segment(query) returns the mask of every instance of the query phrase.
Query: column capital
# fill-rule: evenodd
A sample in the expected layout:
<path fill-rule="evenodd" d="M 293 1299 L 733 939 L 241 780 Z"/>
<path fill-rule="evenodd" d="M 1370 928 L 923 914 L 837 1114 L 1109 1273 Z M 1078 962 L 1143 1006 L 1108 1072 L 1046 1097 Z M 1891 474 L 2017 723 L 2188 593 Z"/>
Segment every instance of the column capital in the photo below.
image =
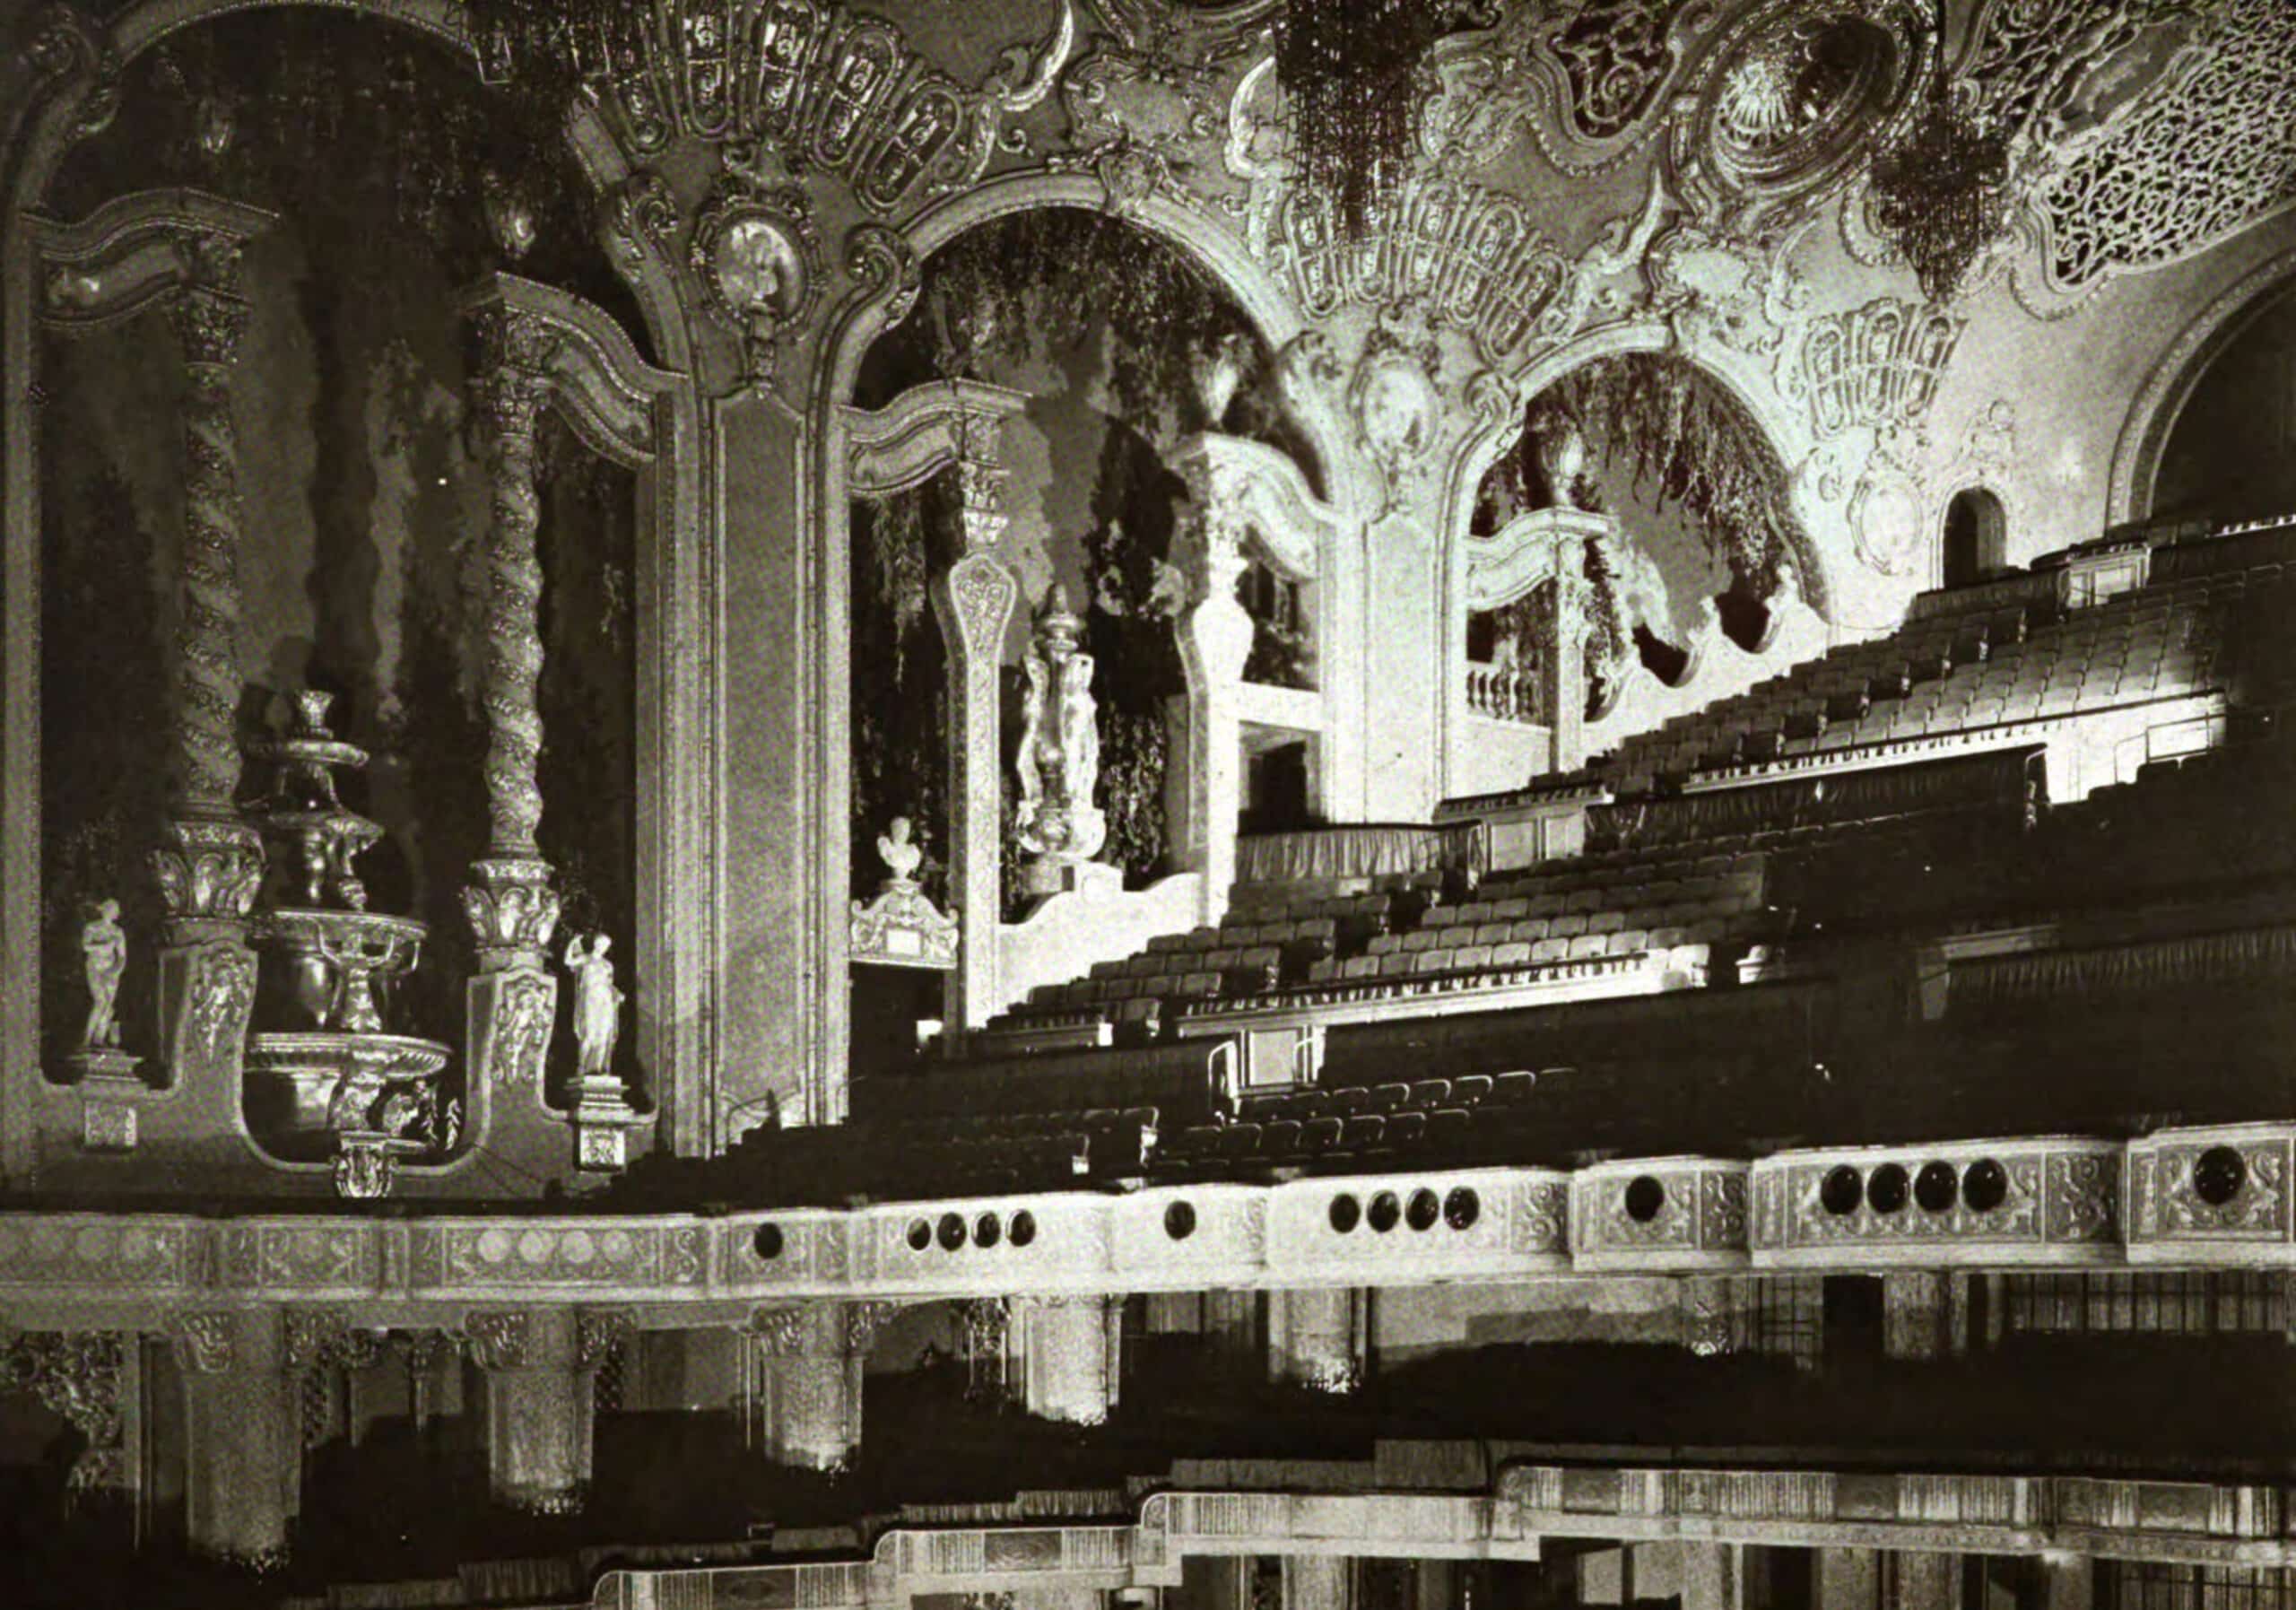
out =
<path fill-rule="evenodd" d="M 167 301 L 168 318 L 182 345 L 185 361 L 196 368 L 221 369 L 235 362 L 251 313 L 251 304 L 234 293 L 204 285 L 187 284 L 177 291 Z"/>
<path fill-rule="evenodd" d="M 235 935 L 251 912 L 266 866 L 261 835 L 245 823 L 230 818 L 187 815 L 167 823 L 161 843 L 149 854 L 170 925 L 224 922 Z"/>
<path fill-rule="evenodd" d="M 462 890 L 463 909 L 474 933 L 481 971 L 502 971 L 520 966 L 540 966 L 552 942 L 561 911 L 561 898 L 552 884 L 552 868 L 540 857 L 503 857 L 480 859 L 471 866 L 474 882 Z"/>
<path fill-rule="evenodd" d="M 345 1311 L 335 1307 L 290 1308 L 283 1316 L 282 1363 L 287 1374 L 301 1374 L 326 1369 L 361 1370 L 379 1362 L 390 1339 L 387 1331 L 352 1327 Z"/>
<path fill-rule="evenodd" d="M 582 1309 L 576 1315 L 575 1358 L 577 1369 L 592 1371 L 601 1367 L 616 1349 L 624 1345 L 636 1331 L 636 1314 L 629 1308 Z"/>
<path fill-rule="evenodd" d="M 467 314 L 483 370 L 509 371 L 526 379 L 538 381 L 545 378 L 564 338 L 552 320 L 537 311 L 504 300 L 487 300 L 469 308 Z"/>
<path fill-rule="evenodd" d="M 466 1315 L 458 1335 L 463 1345 L 480 1368 L 490 1372 L 526 1368 L 535 1362 L 531 1316 L 523 1310 L 478 1311 Z"/>
<path fill-rule="evenodd" d="M 239 1310 L 186 1310 L 173 1315 L 168 1331 L 177 1366 L 189 1375 L 217 1375 L 242 1369 L 270 1368 L 279 1363 L 280 1327 L 274 1315 Z"/>

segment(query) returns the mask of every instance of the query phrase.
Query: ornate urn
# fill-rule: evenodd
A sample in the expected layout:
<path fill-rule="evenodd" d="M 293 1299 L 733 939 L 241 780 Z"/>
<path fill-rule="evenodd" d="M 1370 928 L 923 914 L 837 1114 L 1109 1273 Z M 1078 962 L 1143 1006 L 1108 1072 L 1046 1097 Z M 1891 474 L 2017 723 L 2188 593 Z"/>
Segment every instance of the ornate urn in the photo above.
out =
<path fill-rule="evenodd" d="M 356 859 L 383 838 L 381 827 L 342 803 L 335 773 L 365 767 L 368 752 L 335 737 L 326 725 L 332 695 L 305 689 L 293 695 L 287 730 L 251 752 L 275 770 L 272 796 L 254 814 L 270 850 L 276 895 L 257 916 L 255 939 L 264 967 L 262 1008 L 273 1024 L 249 1036 L 246 1057 L 250 1123 L 262 1144 L 286 1162 L 333 1159 L 338 1190 L 359 1197 L 388 1194 L 393 1158 L 449 1149 L 459 1118 L 438 1085 L 450 1051 L 443 1043 L 389 1032 L 385 1017 L 394 986 L 418 966 L 426 924 L 370 910 Z"/>

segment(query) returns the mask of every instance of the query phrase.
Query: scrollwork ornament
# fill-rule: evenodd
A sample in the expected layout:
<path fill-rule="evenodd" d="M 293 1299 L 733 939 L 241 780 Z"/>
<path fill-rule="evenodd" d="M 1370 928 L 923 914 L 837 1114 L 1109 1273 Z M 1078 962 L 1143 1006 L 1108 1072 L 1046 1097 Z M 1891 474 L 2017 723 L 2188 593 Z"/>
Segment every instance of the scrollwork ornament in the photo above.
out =
<path fill-rule="evenodd" d="M 33 1332 L 14 1337 L 0 1351 L 0 1388 L 31 1391 L 47 1409 L 68 1420 L 90 1444 L 70 1473 L 69 1484 L 76 1489 L 117 1486 L 123 1481 L 126 1344 L 122 1334 L 110 1331 Z"/>
<path fill-rule="evenodd" d="M 1700 66 L 1668 120 L 1670 163 L 1701 217 L 1712 219 L 1726 232 L 1761 239 L 1860 177 L 1864 154 L 1895 139 L 1915 110 L 1915 89 L 1933 73 L 1936 46 L 1926 7 L 1912 0 L 1847 0 L 1821 10 L 1798 0 L 1768 0 L 1739 13 L 1726 34 L 1700 57 Z"/>
<path fill-rule="evenodd" d="M 36 13 L 22 54 L 40 81 L 39 92 L 49 95 L 76 79 L 85 86 L 67 133 L 74 143 L 101 134 L 116 117 L 121 100 L 121 61 L 106 33 L 85 13 L 72 4 L 54 4 Z"/>
<path fill-rule="evenodd" d="M 823 295 L 824 269 L 811 197 L 796 184 L 762 187 L 746 146 L 727 147 L 719 187 L 697 220 L 688 256 L 705 307 L 719 323 L 735 332 L 742 343 L 744 382 L 753 389 L 770 385 L 778 367 L 779 345 L 791 332 L 803 327 Z"/>
<path fill-rule="evenodd" d="M 1007 569 L 991 560 L 974 562 L 969 559 L 954 567 L 950 579 L 961 631 L 969 651 L 979 655 L 999 648 L 1018 595 L 1018 585 Z"/>
<path fill-rule="evenodd" d="M 2288 175 L 2296 152 L 2296 63 L 2286 48 L 2289 18 L 2277 0 L 2228 0 L 2195 16 L 2170 8 L 2127 7 L 2124 17 L 2098 16 L 2082 39 L 2083 52 L 2032 100 L 2032 117 L 2043 135 L 2031 146 L 2043 160 L 2027 178 L 2041 241 L 2039 277 L 2050 299 L 2077 299 L 2113 275 L 2152 269 L 2183 259 L 2296 200 Z"/>
<path fill-rule="evenodd" d="M 602 201 L 600 215 L 603 242 L 609 256 L 627 275 L 651 252 L 660 252 L 676 231 L 678 221 L 674 195 L 663 177 L 648 169 L 635 171 Z"/>
<path fill-rule="evenodd" d="M 1415 343 L 1381 328 L 1372 333 L 1351 383 L 1347 400 L 1359 448 L 1381 474 L 1386 490 L 1384 514 L 1402 507 L 1410 488 L 1426 473 L 1440 410 L 1437 379 L 1440 360 L 1432 338 Z"/>
<path fill-rule="evenodd" d="M 226 937 L 201 944 L 194 951 L 189 979 L 187 1025 L 190 1043 L 211 1066 L 223 1062 L 247 1031 L 256 988 L 256 959 L 253 952 Z"/>
<path fill-rule="evenodd" d="M 1563 1179 L 1535 1180 L 1519 1187 L 1516 1204 L 1512 1248 L 1517 1254 L 1561 1253 L 1566 1247 L 1570 1213 L 1569 1186 Z"/>
<path fill-rule="evenodd" d="M 1707 1173 L 1701 1186 L 1700 1246 L 1709 1249 L 1744 1248 L 1746 1243 L 1747 1211 L 1746 1175 L 1737 1172 Z"/>
<path fill-rule="evenodd" d="M 846 239 L 847 272 L 865 288 L 865 305 L 873 309 L 880 330 L 891 330 L 904 322 L 912 311 L 922 289 L 922 265 L 914 247 L 901 231 L 878 222 L 865 222 L 855 227 Z"/>

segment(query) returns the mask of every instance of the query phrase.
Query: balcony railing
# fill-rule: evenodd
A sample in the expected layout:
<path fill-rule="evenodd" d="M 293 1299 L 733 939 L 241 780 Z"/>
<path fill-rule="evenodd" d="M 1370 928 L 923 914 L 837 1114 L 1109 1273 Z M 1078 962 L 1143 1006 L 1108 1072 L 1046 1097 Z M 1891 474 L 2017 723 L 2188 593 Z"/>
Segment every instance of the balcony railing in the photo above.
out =
<path fill-rule="evenodd" d="M 1472 664 L 1467 666 L 1467 701 L 1472 713 L 1498 721 L 1530 725 L 1545 725 L 1551 720 L 1544 689 L 1536 673 L 1509 666 Z"/>

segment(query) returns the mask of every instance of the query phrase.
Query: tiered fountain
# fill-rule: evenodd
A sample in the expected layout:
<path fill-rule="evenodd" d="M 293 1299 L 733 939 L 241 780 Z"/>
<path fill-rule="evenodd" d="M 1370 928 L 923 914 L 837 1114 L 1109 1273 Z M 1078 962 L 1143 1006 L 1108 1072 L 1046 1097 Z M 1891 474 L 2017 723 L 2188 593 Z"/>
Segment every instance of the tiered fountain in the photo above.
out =
<path fill-rule="evenodd" d="M 252 753 L 276 767 L 273 795 L 253 814 L 271 848 L 274 892 L 259 916 L 255 942 L 262 956 L 258 1009 L 266 1023 L 293 1023 L 250 1034 L 245 1059 L 250 1123 L 267 1148 L 288 1162 L 333 1161 L 336 1190 L 347 1197 L 387 1196 L 397 1158 L 444 1153 L 453 1146 L 460 1122 L 456 1104 L 443 1101 L 439 1080 L 450 1054 L 448 1045 L 387 1031 L 384 1014 L 396 982 L 417 967 L 427 924 L 371 911 L 354 862 L 384 837 L 380 825 L 343 805 L 335 773 L 364 767 L 369 753 L 334 736 L 326 725 L 332 695 L 308 689 L 293 694 L 288 731 Z"/>

